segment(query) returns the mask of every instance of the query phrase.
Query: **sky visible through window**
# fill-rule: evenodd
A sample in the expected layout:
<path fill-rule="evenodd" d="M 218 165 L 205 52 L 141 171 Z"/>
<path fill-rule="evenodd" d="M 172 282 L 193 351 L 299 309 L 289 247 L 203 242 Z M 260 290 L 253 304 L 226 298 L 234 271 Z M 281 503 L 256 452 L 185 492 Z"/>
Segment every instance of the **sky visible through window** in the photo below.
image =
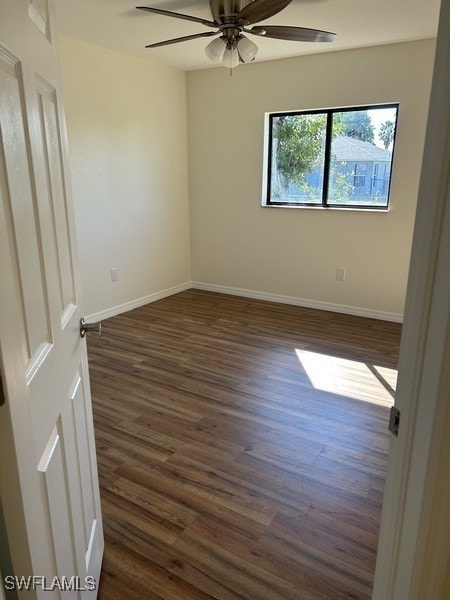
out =
<path fill-rule="evenodd" d="M 379 137 L 380 129 L 382 124 L 387 121 L 396 122 L 397 108 L 385 108 L 374 110 L 369 112 L 374 128 L 374 141 L 375 145 L 384 149 L 384 145 L 382 141 Z M 387 148 L 392 151 L 393 143 L 392 141 Z"/>

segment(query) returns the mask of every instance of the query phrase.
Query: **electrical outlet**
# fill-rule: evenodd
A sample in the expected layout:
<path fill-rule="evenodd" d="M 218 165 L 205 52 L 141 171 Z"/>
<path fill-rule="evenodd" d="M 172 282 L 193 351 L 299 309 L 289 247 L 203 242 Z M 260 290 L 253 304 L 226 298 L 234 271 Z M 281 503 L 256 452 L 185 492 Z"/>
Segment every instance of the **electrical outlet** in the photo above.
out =
<path fill-rule="evenodd" d="M 117 282 L 119 279 L 118 268 L 111 268 L 110 272 L 111 276 L 111 281 L 113 282 Z"/>
<path fill-rule="evenodd" d="M 346 269 L 343 267 L 337 267 L 336 272 L 336 280 L 339 281 L 344 281 L 346 276 Z"/>

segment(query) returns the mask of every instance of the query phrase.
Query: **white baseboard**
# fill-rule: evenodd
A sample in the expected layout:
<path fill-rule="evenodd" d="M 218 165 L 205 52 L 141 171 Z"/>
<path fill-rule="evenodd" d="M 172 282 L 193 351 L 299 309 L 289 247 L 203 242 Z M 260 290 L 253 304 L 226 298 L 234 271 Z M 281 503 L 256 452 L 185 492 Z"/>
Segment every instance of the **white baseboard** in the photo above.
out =
<path fill-rule="evenodd" d="M 86 321 L 91 322 L 109 318 L 134 309 L 144 305 L 150 303 L 186 290 L 191 288 L 192 286 L 191 282 L 187 282 L 137 299 L 118 305 L 114 306 L 104 310 L 86 316 Z"/>
<path fill-rule="evenodd" d="M 118 305 L 86 316 L 86 321 L 91 322 L 109 318 L 134 309 L 144 305 L 189 289 L 195 289 L 244 297 L 323 310 L 401 323 L 403 319 L 403 314 L 375 310 L 352 306 L 335 304 L 326 302 L 276 294 L 201 282 L 185 282 L 185 283 Z"/>
<path fill-rule="evenodd" d="M 394 322 L 403 322 L 403 314 L 375 310 L 352 306 L 343 305 L 314 300 L 288 296 L 284 296 L 270 293 L 231 287 L 201 282 L 192 282 L 191 288 L 196 289 L 239 296 L 262 300 L 287 304 L 353 315 Z"/>

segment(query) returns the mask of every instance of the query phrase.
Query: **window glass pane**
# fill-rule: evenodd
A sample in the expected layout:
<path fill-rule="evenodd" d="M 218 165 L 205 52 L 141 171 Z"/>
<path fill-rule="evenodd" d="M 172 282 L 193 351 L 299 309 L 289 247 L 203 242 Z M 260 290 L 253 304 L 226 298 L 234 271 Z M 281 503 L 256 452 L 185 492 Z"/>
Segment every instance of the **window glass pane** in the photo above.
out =
<path fill-rule="evenodd" d="M 317 114 L 283 115 L 272 117 L 272 146 L 270 172 L 270 202 L 277 202 L 322 204 L 322 199 L 326 127 L 327 117 L 325 113 Z"/>
<path fill-rule="evenodd" d="M 397 115 L 397 108 L 370 108 L 337 112 L 333 114 L 329 185 L 328 192 L 328 204 L 335 205 L 387 207 L 391 172 L 393 145 Z"/>

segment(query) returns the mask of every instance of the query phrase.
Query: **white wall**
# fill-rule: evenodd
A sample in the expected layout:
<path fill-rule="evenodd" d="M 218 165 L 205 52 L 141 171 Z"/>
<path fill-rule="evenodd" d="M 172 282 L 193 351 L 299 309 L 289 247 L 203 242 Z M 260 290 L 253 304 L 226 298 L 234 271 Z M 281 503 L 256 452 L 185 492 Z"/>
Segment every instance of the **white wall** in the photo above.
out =
<path fill-rule="evenodd" d="M 434 40 L 365 48 L 241 66 L 234 70 L 232 78 L 224 68 L 188 73 L 189 139 L 192 277 L 208 287 L 222 286 L 289 297 L 302 303 L 347 310 L 388 318 L 401 318 L 403 310 L 435 45 Z M 391 192 L 391 209 L 388 213 L 274 208 L 261 207 L 264 125 L 264 114 L 268 111 L 276 111 L 371 104 L 385 102 L 400 102 L 400 108 Z M 346 282 L 335 281 L 336 266 L 347 268 Z"/>
<path fill-rule="evenodd" d="M 68 130 L 70 158 L 85 315 L 89 315 L 119 306 L 128 306 L 138 300 L 190 281 L 188 178 L 187 169 L 187 117 L 186 76 L 184 72 L 158 64 L 146 62 L 112 51 L 63 37 L 60 41 L 62 80 Z M 112 283 L 110 277 L 110 267 L 119 268 L 119 282 Z"/>

